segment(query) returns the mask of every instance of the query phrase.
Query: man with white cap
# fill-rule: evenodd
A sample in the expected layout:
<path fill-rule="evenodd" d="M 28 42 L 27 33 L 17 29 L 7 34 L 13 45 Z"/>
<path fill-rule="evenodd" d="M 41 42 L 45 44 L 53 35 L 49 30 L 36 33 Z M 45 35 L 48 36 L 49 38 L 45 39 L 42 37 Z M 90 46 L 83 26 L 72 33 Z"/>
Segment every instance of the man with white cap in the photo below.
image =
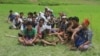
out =
<path fill-rule="evenodd" d="M 21 28 L 21 26 L 23 22 L 24 21 L 20 18 L 19 13 L 15 12 L 15 14 L 14 12 L 15 18 L 11 24 L 12 24 L 10 27 L 10 29 L 14 28 L 12 29 L 17 29 Z"/>
<path fill-rule="evenodd" d="M 67 23 L 66 18 L 67 20 L 66 16 L 63 16 L 61 19 L 63 20 L 61 21 L 58 29 L 57 28 L 57 32 L 49 34 L 52 35 L 56 35 L 61 43 L 62 45 L 64 42 L 64 37 L 63 39 L 64 35 L 67 25 L 68 21 Z"/>

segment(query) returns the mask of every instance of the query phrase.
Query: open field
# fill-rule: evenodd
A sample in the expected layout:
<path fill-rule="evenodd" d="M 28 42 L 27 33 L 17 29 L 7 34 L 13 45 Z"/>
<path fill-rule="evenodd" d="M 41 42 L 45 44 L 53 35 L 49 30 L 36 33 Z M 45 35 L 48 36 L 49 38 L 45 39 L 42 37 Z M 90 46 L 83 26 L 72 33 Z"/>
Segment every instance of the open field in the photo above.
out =
<path fill-rule="evenodd" d="M 78 5 L 83 4 L 91 5 L 92 4 L 96 4 L 100 5 L 100 0 L 48 0 L 50 1 L 46 0 L 0 0 L 0 4 L 32 4 L 45 5 L 69 5 L 74 4 Z"/>
<path fill-rule="evenodd" d="M 55 17 L 56 15 L 57 17 L 59 12 L 64 12 L 69 16 L 67 17 L 72 16 L 78 16 L 80 18 L 80 22 L 85 18 L 89 18 L 89 19 L 91 22 L 90 26 L 92 29 L 94 34 L 93 38 L 93 42 L 94 48 L 92 48 L 92 49 L 85 52 L 75 51 L 69 51 L 68 46 L 63 45 L 59 44 L 56 46 L 49 46 L 45 47 L 37 45 L 32 47 L 28 47 L 16 44 L 18 43 L 17 38 L 13 38 L 7 37 L 4 35 L 8 34 L 17 36 L 18 30 L 10 30 L 8 29 L 9 25 L 10 24 L 6 23 L 7 18 L 8 14 L 8 11 L 12 9 L 13 10 L 17 12 L 24 12 L 26 16 L 28 12 L 32 11 L 32 12 L 36 11 L 38 12 L 43 11 L 43 10 L 45 6 L 34 5 L 30 4 L 0 4 L 0 56 L 100 56 L 100 43 L 99 45 L 100 37 L 100 26 L 99 28 L 100 22 L 100 6 L 98 5 L 67 5 L 51 6 L 47 6 L 54 10 Z"/>

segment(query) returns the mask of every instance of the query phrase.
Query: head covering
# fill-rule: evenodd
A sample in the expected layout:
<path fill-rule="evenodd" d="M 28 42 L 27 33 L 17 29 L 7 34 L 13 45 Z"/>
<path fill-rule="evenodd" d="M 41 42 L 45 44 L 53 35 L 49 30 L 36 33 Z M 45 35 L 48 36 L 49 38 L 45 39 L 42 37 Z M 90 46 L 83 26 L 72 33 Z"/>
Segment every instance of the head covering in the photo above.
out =
<path fill-rule="evenodd" d="M 66 16 L 62 16 L 63 19 L 68 18 Z"/>
<path fill-rule="evenodd" d="M 19 13 L 17 12 L 14 13 L 15 16 L 19 16 Z"/>
<path fill-rule="evenodd" d="M 89 25 L 90 23 L 91 22 L 87 19 L 86 18 L 83 22 L 83 24 Z"/>

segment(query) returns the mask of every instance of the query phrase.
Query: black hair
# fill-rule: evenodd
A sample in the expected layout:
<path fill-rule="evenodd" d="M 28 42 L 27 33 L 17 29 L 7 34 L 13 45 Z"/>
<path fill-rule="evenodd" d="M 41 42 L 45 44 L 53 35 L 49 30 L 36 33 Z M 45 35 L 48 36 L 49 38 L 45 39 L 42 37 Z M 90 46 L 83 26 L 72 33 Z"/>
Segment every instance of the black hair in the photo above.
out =
<path fill-rule="evenodd" d="M 13 12 L 11 9 L 9 12 Z"/>
<path fill-rule="evenodd" d="M 42 21 L 44 22 L 44 19 L 42 17 L 39 21 L 39 22 Z"/>
<path fill-rule="evenodd" d="M 20 12 L 20 14 L 25 14 L 22 12 Z"/>
<path fill-rule="evenodd" d="M 36 10 L 34 13 L 33 11 L 33 14 L 37 14 Z"/>
<path fill-rule="evenodd" d="M 76 16 L 75 16 L 71 19 L 74 20 L 77 22 L 79 22 L 79 18 Z"/>
<path fill-rule="evenodd" d="M 33 14 L 34 13 L 30 12 L 27 14 L 33 16 Z"/>
<path fill-rule="evenodd" d="M 72 20 L 73 17 L 69 17 L 68 20 L 68 21 Z"/>
<path fill-rule="evenodd" d="M 32 25 L 32 22 L 28 21 L 26 22 L 26 26 L 31 25 Z"/>

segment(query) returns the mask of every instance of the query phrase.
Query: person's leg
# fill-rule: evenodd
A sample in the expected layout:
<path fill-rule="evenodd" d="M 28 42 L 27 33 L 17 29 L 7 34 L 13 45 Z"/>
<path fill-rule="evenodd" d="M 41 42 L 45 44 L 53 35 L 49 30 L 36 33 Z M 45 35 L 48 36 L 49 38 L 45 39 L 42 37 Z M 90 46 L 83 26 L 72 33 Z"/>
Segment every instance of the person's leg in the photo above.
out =
<path fill-rule="evenodd" d="M 64 39 L 66 45 L 69 41 L 69 36 L 66 34 L 64 34 Z"/>
<path fill-rule="evenodd" d="M 43 39 L 40 40 L 45 44 L 50 45 L 56 45 L 56 43 L 51 43 Z"/>
<path fill-rule="evenodd" d="M 42 41 L 38 38 L 35 38 L 37 39 L 32 42 L 35 44 L 36 44 Z"/>
<path fill-rule="evenodd" d="M 81 45 L 77 48 L 81 51 L 86 51 L 89 47 L 89 45 L 82 45 L 84 44 Z"/>
<path fill-rule="evenodd" d="M 24 38 L 22 34 L 23 33 L 18 33 L 19 39 L 18 37 L 18 41 L 22 44 L 24 44 L 25 43 Z"/>
<path fill-rule="evenodd" d="M 59 32 L 61 33 L 57 33 L 57 36 L 59 40 L 63 45 L 64 41 L 62 37 L 64 34 L 63 32 Z"/>
<path fill-rule="evenodd" d="M 34 39 L 31 39 L 27 40 L 27 45 L 31 45 L 30 46 L 34 45 L 33 40 Z"/>
<path fill-rule="evenodd" d="M 76 52 L 77 48 L 75 45 L 75 41 L 78 41 L 74 39 L 75 40 L 71 40 L 70 44 L 71 46 L 70 50 L 75 50 Z"/>
<path fill-rule="evenodd" d="M 28 46 L 32 45 L 31 39 L 25 38 L 24 39 L 25 45 Z"/>
<path fill-rule="evenodd" d="M 25 42 L 23 38 L 24 37 L 19 37 L 18 40 L 21 44 L 25 44 Z"/>

